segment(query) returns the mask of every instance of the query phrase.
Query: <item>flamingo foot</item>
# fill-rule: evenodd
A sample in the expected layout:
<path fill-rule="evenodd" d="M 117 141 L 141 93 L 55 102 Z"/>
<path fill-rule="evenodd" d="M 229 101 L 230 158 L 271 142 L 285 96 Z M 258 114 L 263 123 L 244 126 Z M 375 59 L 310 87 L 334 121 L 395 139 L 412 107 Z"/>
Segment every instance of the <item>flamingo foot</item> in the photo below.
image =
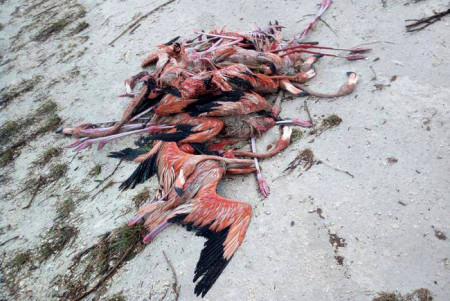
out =
<path fill-rule="evenodd" d="M 268 197 L 270 193 L 270 189 L 265 180 L 259 172 L 257 175 L 257 177 L 259 188 L 259 189 L 262 195 L 266 198 Z"/>

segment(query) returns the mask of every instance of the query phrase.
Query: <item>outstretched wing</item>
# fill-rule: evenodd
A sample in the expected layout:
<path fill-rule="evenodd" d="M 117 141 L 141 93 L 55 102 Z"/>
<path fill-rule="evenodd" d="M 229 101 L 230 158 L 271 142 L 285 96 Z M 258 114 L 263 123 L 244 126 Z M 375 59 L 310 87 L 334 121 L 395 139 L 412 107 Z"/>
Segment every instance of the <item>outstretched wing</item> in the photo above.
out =
<path fill-rule="evenodd" d="M 169 222 L 186 225 L 188 231 L 195 230 L 197 235 L 205 237 L 207 240 L 205 243 L 195 270 L 194 282 L 199 280 L 195 288 L 195 294 L 204 296 L 208 292 L 227 265 L 242 242 L 245 236 L 246 230 L 250 222 L 252 209 L 248 204 L 231 200 L 221 197 L 214 193 L 212 194 L 203 195 L 195 201 L 192 211 L 188 214 L 184 214 L 178 215 L 170 219 Z"/>
<path fill-rule="evenodd" d="M 157 152 L 147 158 L 142 162 L 138 166 L 129 178 L 122 183 L 119 187 L 120 190 L 125 190 L 129 188 L 134 189 L 137 184 L 143 183 L 157 173 L 158 170 L 156 162 L 157 158 Z"/>
<path fill-rule="evenodd" d="M 121 159 L 127 161 L 132 161 L 141 155 L 142 155 L 148 152 L 148 150 L 142 148 L 134 149 L 130 148 L 126 148 L 119 151 L 109 153 L 108 157 Z"/>

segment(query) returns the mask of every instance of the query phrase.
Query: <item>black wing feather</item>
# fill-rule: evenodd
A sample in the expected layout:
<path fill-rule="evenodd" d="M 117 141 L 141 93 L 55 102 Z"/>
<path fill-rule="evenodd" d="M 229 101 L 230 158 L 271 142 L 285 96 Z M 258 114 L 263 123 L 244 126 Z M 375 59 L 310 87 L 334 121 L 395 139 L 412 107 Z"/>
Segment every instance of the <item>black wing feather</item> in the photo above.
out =
<path fill-rule="evenodd" d="M 201 295 L 203 297 L 207 294 L 229 262 L 229 260 L 225 259 L 223 255 L 224 253 L 224 246 L 223 246 L 229 231 L 228 227 L 218 232 L 212 231 L 209 228 L 211 224 L 201 227 L 194 226 L 193 223 L 185 223 L 184 220 L 187 215 L 183 214 L 184 215 L 177 215 L 169 220 L 170 223 L 177 223 L 185 226 L 188 231 L 196 230 L 196 236 L 202 236 L 207 239 L 205 243 L 195 270 L 193 282 L 199 280 L 197 283 L 194 291 L 197 296 Z"/>
<path fill-rule="evenodd" d="M 241 78 L 237 77 L 227 77 L 227 80 L 233 85 L 243 91 L 252 91 L 254 88 L 249 82 Z"/>
<path fill-rule="evenodd" d="M 216 107 L 220 105 L 218 102 L 237 102 L 245 94 L 241 91 L 238 90 L 234 91 L 224 91 L 219 95 L 210 95 L 198 98 L 195 102 L 189 104 L 182 110 L 185 112 L 190 112 L 192 116 L 197 116 L 202 113 L 207 112 Z"/>
<path fill-rule="evenodd" d="M 159 133 L 152 135 L 148 136 L 142 140 L 146 142 L 153 140 L 159 140 L 169 142 L 177 142 L 184 139 L 188 137 L 195 132 L 192 131 L 193 126 L 182 124 L 178 124 L 180 125 L 176 125 L 177 132 L 167 133 Z"/>
<path fill-rule="evenodd" d="M 125 148 L 125 149 L 115 152 L 110 152 L 108 156 L 108 157 L 112 158 L 116 158 L 121 159 L 127 161 L 132 161 L 139 156 L 147 152 L 145 149 L 139 149 Z"/>
<path fill-rule="evenodd" d="M 168 94 L 174 95 L 175 96 L 181 98 L 182 96 L 181 92 L 176 88 L 174 87 L 166 87 L 168 88 L 164 88 L 163 91 L 164 92 Z"/>
<path fill-rule="evenodd" d="M 171 45 L 180 38 L 180 36 L 176 36 L 176 37 L 165 43 L 162 45 L 169 46 Z"/>
<path fill-rule="evenodd" d="M 154 154 L 139 164 L 139 165 L 129 178 L 122 183 L 119 187 L 120 190 L 125 190 L 129 188 L 134 189 L 137 184 L 143 183 L 157 173 L 157 163 L 156 165 L 157 154 Z"/>
<path fill-rule="evenodd" d="M 195 150 L 194 154 L 199 155 L 209 155 L 222 156 L 220 152 L 214 150 L 210 150 L 206 144 L 204 143 L 189 143 L 191 147 Z"/>

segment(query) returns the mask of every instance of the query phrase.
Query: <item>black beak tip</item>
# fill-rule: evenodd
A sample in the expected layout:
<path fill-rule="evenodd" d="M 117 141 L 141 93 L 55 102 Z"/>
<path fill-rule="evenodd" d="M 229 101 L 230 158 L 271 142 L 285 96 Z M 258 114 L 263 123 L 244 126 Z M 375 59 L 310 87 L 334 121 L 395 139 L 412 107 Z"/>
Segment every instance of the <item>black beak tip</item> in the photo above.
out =
<path fill-rule="evenodd" d="M 350 75 L 355 74 L 355 72 L 353 72 L 349 71 L 351 72 L 346 72 L 347 76 L 352 76 Z"/>
<path fill-rule="evenodd" d="M 320 54 L 315 54 L 314 56 L 318 59 L 322 58 L 324 55 Z"/>
<path fill-rule="evenodd" d="M 296 95 L 299 97 L 304 97 L 309 95 L 309 93 L 305 91 L 301 91 L 303 92 L 300 92 Z"/>
<path fill-rule="evenodd" d="M 181 188 L 177 187 L 175 187 L 175 190 L 177 194 L 181 197 L 183 194 L 183 190 Z"/>
<path fill-rule="evenodd" d="M 63 127 L 59 127 L 55 132 L 57 134 L 62 134 L 63 132 Z"/>

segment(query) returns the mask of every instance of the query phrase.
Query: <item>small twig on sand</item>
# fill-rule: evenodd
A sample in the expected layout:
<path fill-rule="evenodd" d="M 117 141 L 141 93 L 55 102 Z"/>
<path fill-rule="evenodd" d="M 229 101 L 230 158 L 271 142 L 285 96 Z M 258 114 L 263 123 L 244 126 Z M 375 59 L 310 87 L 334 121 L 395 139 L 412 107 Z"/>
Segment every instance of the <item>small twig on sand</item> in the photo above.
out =
<path fill-rule="evenodd" d="M 93 195 L 91 199 L 94 200 L 99 194 L 103 192 L 107 189 L 110 188 L 113 184 L 120 183 L 118 182 L 111 181 L 109 182 L 97 192 Z M 98 210 L 100 214 L 102 214 L 98 208 L 96 209 Z"/>
<path fill-rule="evenodd" d="M 373 81 L 377 79 L 377 76 L 375 71 L 373 67 L 371 66 L 369 66 L 369 67 L 373 73 L 373 77 L 372 77 L 371 81 Z"/>
<path fill-rule="evenodd" d="M 325 21 L 321 18 L 319 18 L 319 21 L 323 22 L 337 37 L 338 35 L 334 29 Z"/>
<path fill-rule="evenodd" d="M 69 164 L 72 163 L 77 156 L 80 152 L 79 152 L 75 153 L 75 154 L 71 159 L 69 162 Z"/>
<path fill-rule="evenodd" d="M 41 175 L 38 180 L 38 184 L 37 182 L 35 189 L 31 198 L 27 205 L 24 207 L 21 208 L 23 209 L 28 209 L 31 205 L 37 195 L 40 188 L 44 183 L 45 181 L 44 177 Z"/>
<path fill-rule="evenodd" d="M 177 301 L 179 298 L 179 293 L 181 286 L 178 286 L 178 281 L 177 277 L 176 272 L 171 262 L 168 258 L 164 251 L 162 251 L 163 254 L 172 272 L 174 280 L 174 282 L 172 285 L 172 290 L 173 290 L 175 295 L 175 299 L 173 300 Z"/>
<path fill-rule="evenodd" d="M 309 120 L 313 127 L 314 132 L 315 134 L 316 130 L 315 123 L 314 123 L 312 118 L 306 101 L 304 101 L 304 104 L 305 110 L 308 116 Z"/>
<path fill-rule="evenodd" d="M 107 45 L 111 45 L 115 42 L 127 32 L 137 24 L 159 10 L 175 1 L 176 0 L 170 0 L 162 4 L 156 8 L 150 11 L 133 22 L 123 31 L 114 39 Z"/>
<path fill-rule="evenodd" d="M 121 164 L 122 160 L 120 160 L 111 174 L 110 174 L 97 184 L 93 189 L 89 191 L 89 193 L 95 190 L 100 186 L 108 179 L 117 171 L 120 164 Z"/>
<path fill-rule="evenodd" d="M 170 288 L 168 287 L 167 287 L 161 299 L 160 298 L 161 301 L 164 300 Z"/>
<path fill-rule="evenodd" d="M 123 263 L 125 259 L 136 245 L 137 244 L 139 240 L 137 238 L 134 243 L 128 247 L 128 248 L 117 262 L 108 273 L 101 278 L 96 285 L 73 300 L 73 301 L 77 301 L 81 300 L 89 295 L 93 292 L 95 291 L 107 280 L 116 272 L 119 266 Z"/>
<path fill-rule="evenodd" d="M 353 178 L 354 178 L 354 175 L 349 172 L 332 166 L 326 163 L 321 160 L 319 160 L 315 163 L 318 164 L 323 164 L 323 165 L 328 167 L 336 171 L 344 173 L 348 175 Z"/>
<path fill-rule="evenodd" d="M 71 270 L 75 265 L 79 264 L 79 262 L 83 256 L 87 254 L 89 252 L 97 246 L 95 245 L 94 245 L 87 248 L 80 252 L 76 255 L 74 257 L 72 260 L 72 262 L 71 266 L 68 267 L 68 270 Z"/>
<path fill-rule="evenodd" d="M 130 34 L 133 34 L 135 30 L 141 26 L 141 23 L 137 24 L 130 32 Z"/>
<path fill-rule="evenodd" d="M 20 236 L 18 235 L 16 236 L 11 238 L 1 243 L 0 242 L 0 246 L 2 246 L 6 244 L 11 241 L 18 239 Z"/>
<path fill-rule="evenodd" d="M 440 12 L 428 17 L 417 20 L 418 19 L 411 19 L 405 20 L 406 22 L 415 21 L 414 23 L 405 26 L 407 32 L 411 32 L 418 31 L 422 30 L 436 22 L 441 20 L 441 18 L 448 14 L 450 14 L 450 8 L 445 11 Z"/>

